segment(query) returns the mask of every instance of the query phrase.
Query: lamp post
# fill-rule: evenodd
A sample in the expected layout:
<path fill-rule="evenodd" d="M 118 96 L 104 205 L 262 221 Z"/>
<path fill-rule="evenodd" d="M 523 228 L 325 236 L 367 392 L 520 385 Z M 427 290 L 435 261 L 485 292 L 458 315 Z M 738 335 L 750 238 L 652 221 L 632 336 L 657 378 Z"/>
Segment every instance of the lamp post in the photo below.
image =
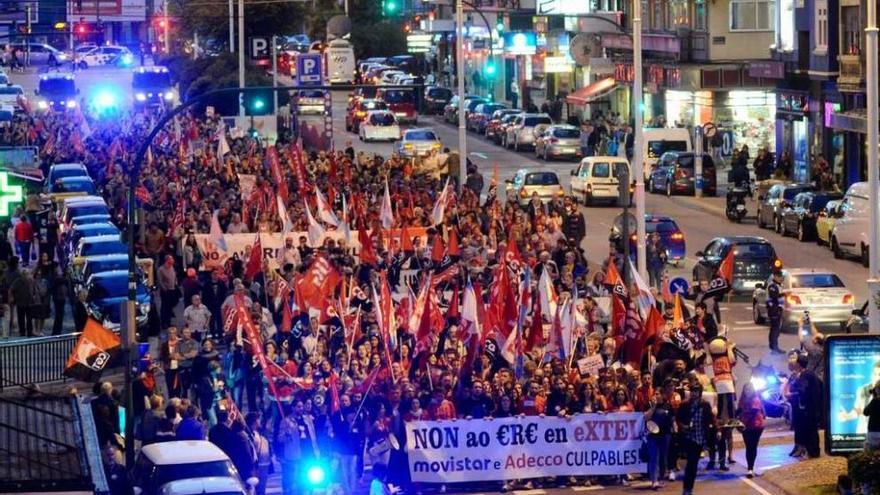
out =
<path fill-rule="evenodd" d="M 463 188 L 466 180 L 467 148 L 467 144 L 464 101 L 465 103 L 464 36 L 464 27 L 463 0 L 456 0 L 456 57 L 457 79 L 458 105 L 458 131 L 459 153 L 459 188 Z"/>
<path fill-rule="evenodd" d="M 878 224 L 880 217 L 880 173 L 878 159 L 878 105 L 878 38 L 877 15 L 877 0 L 867 0 L 866 50 L 866 93 L 867 115 L 867 160 L 869 191 L 870 219 L 870 235 L 868 248 L 869 252 L 869 303 L 874 306 L 868 311 L 870 333 L 880 333 L 880 315 L 874 299 L 880 289 L 880 228 Z"/>
<path fill-rule="evenodd" d="M 238 53 L 239 65 L 238 69 L 239 81 L 239 89 L 245 88 L 245 68 L 244 45 L 244 0 L 238 0 Z M 239 116 L 243 118 L 245 116 L 244 97 L 244 92 L 239 92 Z"/>

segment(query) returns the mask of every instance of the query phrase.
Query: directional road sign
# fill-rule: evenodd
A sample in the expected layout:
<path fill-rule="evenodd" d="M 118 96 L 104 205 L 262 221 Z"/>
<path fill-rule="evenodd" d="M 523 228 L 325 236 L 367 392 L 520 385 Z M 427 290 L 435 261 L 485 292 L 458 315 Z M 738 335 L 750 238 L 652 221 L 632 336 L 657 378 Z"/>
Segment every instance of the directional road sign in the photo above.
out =
<path fill-rule="evenodd" d="M 685 278 L 681 277 L 676 277 L 669 282 L 669 289 L 670 293 L 674 295 L 677 294 L 684 295 L 688 293 L 689 289 L 689 283 Z"/>

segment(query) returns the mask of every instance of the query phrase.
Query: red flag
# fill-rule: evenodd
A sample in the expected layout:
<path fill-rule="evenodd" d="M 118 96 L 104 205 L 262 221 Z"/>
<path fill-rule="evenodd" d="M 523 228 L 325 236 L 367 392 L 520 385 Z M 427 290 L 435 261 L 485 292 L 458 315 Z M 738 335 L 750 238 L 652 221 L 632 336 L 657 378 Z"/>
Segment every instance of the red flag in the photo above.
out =
<path fill-rule="evenodd" d="M 332 298 L 334 292 L 343 279 L 338 272 L 323 255 L 318 255 L 307 270 L 299 279 L 296 283 L 296 295 L 299 299 L 298 304 L 300 311 L 306 311 L 310 308 L 321 308 L 324 300 Z"/>
<path fill-rule="evenodd" d="M 533 297 L 532 312 L 532 323 L 525 346 L 525 351 L 529 352 L 536 348 L 543 347 L 543 320 L 541 312 L 540 298 L 536 297 Z"/>
<path fill-rule="evenodd" d="M 150 193 L 144 185 L 138 185 L 135 190 L 135 196 L 141 203 L 146 204 L 151 204 L 151 197 Z"/>
<path fill-rule="evenodd" d="M 274 146 L 269 146 L 266 152 L 266 156 L 273 179 L 278 193 L 286 205 L 289 199 L 289 195 L 286 182 L 286 179 L 281 172 L 277 152 Z"/>
<path fill-rule="evenodd" d="M 244 328 L 250 347 L 251 352 L 268 380 L 268 387 L 273 397 L 278 397 L 278 391 L 272 378 L 268 373 L 268 369 L 271 365 L 264 354 L 262 338 L 260 332 L 251 319 L 249 310 L 244 305 L 244 298 L 241 296 L 235 296 L 235 311 L 240 319 Z M 281 409 L 280 402 L 276 402 L 283 418 L 283 412 Z"/>
<path fill-rule="evenodd" d="M 515 241 L 513 236 L 509 236 L 505 254 L 507 262 L 522 262 L 522 258 Z"/>
<path fill-rule="evenodd" d="M 336 372 L 332 372 L 328 380 L 328 386 L 330 394 L 330 410 L 334 413 L 340 410 L 340 400 L 338 384 L 338 377 Z"/>
<path fill-rule="evenodd" d="M 431 260 L 435 263 L 439 263 L 443 260 L 445 248 L 444 247 L 443 242 L 439 233 L 438 233 L 433 236 L 433 243 L 432 247 Z"/>
<path fill-rule="evenodd" d="M 728 285 L 731 285 L 733 281 L 734 257 L 734 249 L 730 249 L 728 253 L 719 266 L 718 271 L 719 276 L 723 278 L 727 281 Z"/>
<path fill-rule="evenodd" d="M 452 228 L 449 233 L 449 236 L 447 249 L 447 253 L 450 257 L 454 258 L 460 256 L 460 251 L 458 237 L 457 228 Z"/>
<path fill-rule="evenodd" d="M 362 228 L 358 230 L 358 238 L 361 248 L 359 254 L 359 258 L 362 263 L 373 265 L 377 264 L 379 261 L 374 249 L 372 240 L 368 235 L 366 230 Z"/>
<path fill-rule="evenodd" d="M 629 301 L 626 308 L 625 319 L 622 335 L 623 340 L 621 348 L 624 362 L 639 368 L 641 360 L 641 356 L 644 343 L 641 338 L 644 330 L 635 302 Z"/>
<path fill-rule="evenodd" d="M 283 303 L 282 316 L 281 331 L 284 333 L 288 333 L 292 330 L 293 324 L 293 316 L 291 307 L 289 299 L 285 297 Z"/>
<path fill-rule="evenodd" d="M 401 230 L 400 233 L 401 238 L 400 242 L 401 250 L 405 253 L 414 252 L 414 248 L 412 243 L 412 239 L 405 225 Z"/>
<path fill-rule="evenodd" d="M 447 311 L 447 318 L 460 318 L 460 300 L 460 289 L 457 287 L 453 287 L 452 294 L 449 307 Z"/>
<path fill-rule="evenodd" d="M 254 277 L 262 271 L 262 250 L 260 237 L 258 233 L 256 242 L 251 248 L 248 260 L 245 268 L 244 277 L 253 280 Z"/>

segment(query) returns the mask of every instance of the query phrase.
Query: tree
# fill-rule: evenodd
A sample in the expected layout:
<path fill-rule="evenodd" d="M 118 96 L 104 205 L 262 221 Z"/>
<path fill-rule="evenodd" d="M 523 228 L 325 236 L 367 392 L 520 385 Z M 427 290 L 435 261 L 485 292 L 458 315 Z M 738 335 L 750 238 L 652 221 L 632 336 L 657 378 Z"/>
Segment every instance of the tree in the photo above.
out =
<path fill-rule="evenodd" d="M 169 5 L 170 15 L 179 20 L 181 37 L 192 38 L 196 31 L 201 39 L 213 40 L 227 44 L 229 27 L 228 0 L 196 0 L 187 2 L 183 0 L 172 0 Z M 305 29 L 305 20 L 306 9 L 301 2 L 292 2 L 250 5 L 245 1 L 245 37 L 281 35 L 300 33 Z M 237 2 L 234 9 L 237 13 Z M 237 24 L 235 32 L 237 37 Z"/>

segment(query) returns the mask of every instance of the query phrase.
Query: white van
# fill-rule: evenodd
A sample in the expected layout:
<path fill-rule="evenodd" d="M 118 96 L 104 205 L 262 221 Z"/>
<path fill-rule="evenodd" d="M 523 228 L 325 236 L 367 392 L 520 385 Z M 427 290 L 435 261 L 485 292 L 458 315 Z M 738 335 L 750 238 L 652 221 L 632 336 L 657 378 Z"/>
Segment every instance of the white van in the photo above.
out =
<path fill-rule="evenodd" d="M 352 46 L 347 40 L 341 39 L 337 39 L 329 42 L 324 52 L 327 69 L 327 79 L 332 84 L 351 84 L 355 82 L 356 74 L 356 61 Z"/>
<path fill-rule="evenodd" d="M 619 195 L 619 177 L 625 172 L 629 175 L 630 164 L 625 158 L 616 156 L 594 156 L 583 158 L 578 166 L 572 171 L 571 188 L 571 195 L 577 198 L 582 198 L 585 205 L 590 206 L 597 200 L 603 200 L 617 202 Z"/>
<path fill-rule="evenodd" d="M 836 220 L 830 236 L 830 245 L 835 258 L 842 258 L 846 256 L 853 256 L 859 258 L 864 266 L 868 266 L 868 253 L 870 225 L 869 221 L 870 211 L 868 197 L 868 182 L 859 182 L 851 185 L 847 191 L 839 208 L 843 215 Z"/>
<path fill-rule="evenodd" d="M 644 164 L 643 173 L 646 180 L 650 177 L 652 170 L 662 154 L 668 151 L 690 152 L 693 151 L 691 139 L 689 131 L 683 128 L 645 128 L 643 131 L 643 152 Z"/>

